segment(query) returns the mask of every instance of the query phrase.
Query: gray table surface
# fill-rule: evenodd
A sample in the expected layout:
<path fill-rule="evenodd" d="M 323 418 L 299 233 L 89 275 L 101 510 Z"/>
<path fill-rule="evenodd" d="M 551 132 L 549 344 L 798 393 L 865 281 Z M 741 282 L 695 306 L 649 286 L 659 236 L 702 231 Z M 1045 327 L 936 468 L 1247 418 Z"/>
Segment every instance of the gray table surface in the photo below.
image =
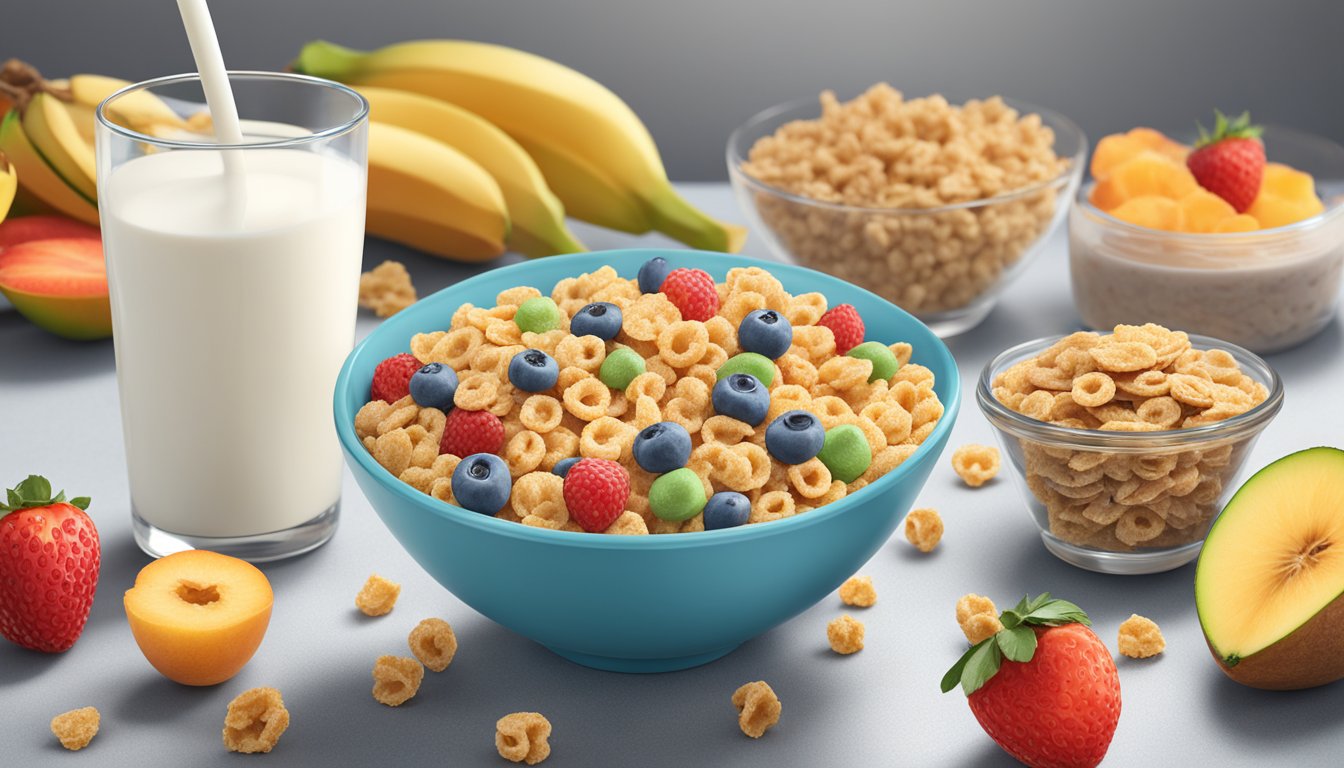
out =
<path fill-rule="evenodd" d="M 1169 641 L 1165 655 L 1147 661 L 1119 660 L 1124 709 L 1106 765 L 1337 765 L 1344 750 L 1344 684 L 1296 693 L 1260 692 L 1231 683 L 1217 670 L 1203 643 L 1192 600 L 1193 566 L 1147 577 L 1105 576 L 1078 570 L 1049 556 L 1007 476 L 974 492 L 959 484 L 944 456 L 918 503 L 941 510 L 947 535 L 933 555 L 920 555 L 897 534 L 865 566 L 881 596 L 875 607 L 855 612 L 867 625 L 867 649 L 853 656 L 839 657 L 828 650 L 824 625 L 843 610 L 835 596 L 709 666 L 650 677 L 600 672 L 573 665 L 473 612 L 422 572 L 383 527 L 347 473 L 340 531 L 320 550 L 292 561 L 264 566 L 277 599 L 271 626 L 258 654 L 237 677 L 211 689 L 183 688 L 159 676 L 141 656 L 128 630 L 119 598 L 148 559 L 132 541 L 111 343 L 69 343 L 44 335 L 10 312 L 0 312 L 0 478 L 6 485 L 40 471 L 71 492 L 90 495 L 103 543 L 103 571 L 88 627 L 72 651 L 49 657 L 0 642 L 0 766 L 78 763 L 111 767 L 239 764 L 220 744 L 226 702 L 245 688 L 267 684 L 281 688 L 293 719 L 278 748 L 261 762 L 288 765 L 502 765 L 493 748 L 493 723 L 509 711 L 538 710 L 555 725 L 549 766 L 832 765 L 1001 766 L 1014 764 L 979 728 L 959 692 L 940 695 L 937 681 L 965 646 L 952 615 L 956 598 L 970 590 L 990 595 L 1002 606 L 1028 592 L 1051 591 L 1088 609 L 1100 636 L 1113 650 L 1117 625 L 1134 611 L 1156 619 Z M 1075 328 L 1063 237 L 1057 235 L 982 326 L 951 342 L 967 394 L 986 359 L 1010 344 Z M 1302 446 L 1338 443 L 1341 327 L 1338 319 L 1312 342 L 1270 359 L 1287 382 L 1287 404 L 1249 459 L 1255 468 Z M 382 653 L 404 654 L 406 632 L 427 615 L 450 620 L 460 640 L 460 652 L 447 672 L 428 675 L 418 697 L 392 710 L 370 698 L 372 660 Z M 783 700 L 782 721 L 760 741 L 741 735 L 728 697 L 739 684 L 758 679 L 768 680 Z M 406 262 L 423 296 L 476 271 L 370 240 L 365 264 L 392 257 Z M 67 756 L 47 729 L 52 715 L 89 704 L 102 710 L 102 731 L 84 754 Z M 352 597 L 372 570 L 403 583 L 402 597 L 391 615 L 369 620 L 354 610 Z M 682 185 L 690 198 L 723 219 L 742 220 L 725 184 Z M 993 441 L 991 430 L 968 395 L 949 445 Z M 666 243 L 581 227 L 581 235 L 595 248 Z M 746 252 L 767 257 L 764 243 L 753 237 Z M 361 313 L 361 337 L 377 320 Z"/>

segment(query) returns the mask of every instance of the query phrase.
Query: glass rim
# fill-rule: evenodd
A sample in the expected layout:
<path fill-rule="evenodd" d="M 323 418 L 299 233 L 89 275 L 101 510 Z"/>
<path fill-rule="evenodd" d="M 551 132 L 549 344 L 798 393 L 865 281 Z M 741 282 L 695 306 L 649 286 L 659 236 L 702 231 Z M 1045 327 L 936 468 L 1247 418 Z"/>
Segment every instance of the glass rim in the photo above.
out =
<path fill-rule="evenodd" d="M 274 149 L 302 146 L 335 138 L 355 129 L 369 117 L 370 105 L 366 98 L 355 90 L 335 81 L 296 73 L 253 70 L 227 70 L 228 80 L 267 80 L 303 83 L 342 93 L 353 98 L 358 107 L 354 116 L 336 125 L 303 135 L 259 142 L 228 144 L 167 139 L 142 133 L 109 120 L 105 112 L 110 103 L 126 95 L 168 85 L 201 81 L 199 73 L 193 72 L 163 76 L 131 84 L 118 90 L 99 103 L 95 111 L 98 125 L 114 134 L 131 141 L 144 143 L 167 149 L 202 150 Z"/>
<path fill-rule="evenodd" d="M 1037 114 L 1048 122 L 1062 126 L 1076 135 L 1079 143 L 1077 151 L 1067 157 L 1067 165 L 1058 175 L 1031 185 L 988 197 L 924 208 L 865 206 L 819 200 L 790 192 L 762 181 L 742 170 L 741 166 L 745 161 L 740 145 L 747 131 L 791 112 L 815 105 L 816 98 L 797 99 L 772 106 L 756 113 L 732 131 L 727 141 L 726 158 L 731 177 L 782 199 L 823 209 L 844 212 L 873 214 L 922 215 L 993 206 L 1025 198 L 1045 190 L 1056 190 L 1080 183 L 1085 160 L 1089 149 L 1088 139 L 1081 127 L 1059 112 L 1027 102 L 1000 96 L 1003 102 L 1017 111 Z"/>
<path fill-rule="evenodd" d="M 1242 347 L 1213 337 L 1188 333 L 1193 348 L 1217 348 L 1226 350 L 1242 365 L 1252 368 L 1247 373 L 1267 387 L 1268 394 L 1264 401 L 1242 413 L 1227 419 L 1196 427 L 1138 432 L 1105 431 L 1066 427 L 1034 419 L 1008 408 L 992 394 L 992 380 L 998 372 L 1009 365 L 1026 359 L 1027 355 L 1047 348 L 1068 334 L 1038 338 L 1013 346 L 991 359 L 982 370 L 976 386 L 976 400 L 983 414 L 997 428 L 1018 438 L 1046 444 L 1061 444 L 1080 449 L 1130 453 L 1151 452 L 1156 449 L 1187 447 L 1260 431 L 1279 412 L 1284 398 L 1284 388 L 1280 376 L 1264 359 Z"/>

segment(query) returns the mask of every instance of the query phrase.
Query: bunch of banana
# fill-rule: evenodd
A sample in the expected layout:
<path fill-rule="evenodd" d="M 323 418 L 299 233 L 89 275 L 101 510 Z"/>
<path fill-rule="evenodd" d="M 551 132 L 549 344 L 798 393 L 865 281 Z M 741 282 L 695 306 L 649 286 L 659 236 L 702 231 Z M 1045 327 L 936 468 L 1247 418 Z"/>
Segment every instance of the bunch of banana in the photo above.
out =
<path fill-rule="evenodd" d="M 700 249 L 739 251 L 746 231 L 710 218 L 679 196 L 668 180 L 653 138 L 632 110 L 613 92 L 581 73 L 545 58 L 507 47 L 471 41 L 433 40 L 397 44 L 372 52 L 359 52 L 320 40 L 306 45 L 291 66 L 295 71 L 348 83 L 365 93 L 372 105 L 371 119 L 425 134 L 453 146 L 482 166 L 498 181 L 513 221 L 509 245 L 528 252 L 573 250 L 575 244 L 562 227 L 561 210 L 580 220 L 631 233 L 659 231 Z M 376 198 L 371 164 L 370 215 Z M 513 141 L 503 142 L 501 132 Z"/>

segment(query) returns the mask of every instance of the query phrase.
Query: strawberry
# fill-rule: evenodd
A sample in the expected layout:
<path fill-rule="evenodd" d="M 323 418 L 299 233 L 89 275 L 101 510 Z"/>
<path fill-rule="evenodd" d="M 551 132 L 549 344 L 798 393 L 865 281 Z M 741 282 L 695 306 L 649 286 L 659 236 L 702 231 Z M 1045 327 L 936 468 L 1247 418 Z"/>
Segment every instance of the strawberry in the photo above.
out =
<path fill-rule="evenodd" d="M 409 395 L 409 383 L 411 378 L 423 365 L 415 356 L 408 353 L 402 353 L 381 361 L 375 369 L 370 389 L 371 399 L 392 403 Z"/>
<path fill-rule="evenodd" d="M 662 283 L 659 290 L 679 309 L 683 320 L 707 321 L 717 313 L 719 306 L 719 298 L 713 278 L 703 270 L 687 268 L 678 268 L 669 273 Z"/>
<path fill-rule="evenodd" d="M 863 342 L 865 334 L 865 327 L 862 319 L 855 307 L 849 304 L 840 304 L 830 309 L 822 315 L 816 324 L 829 328 L 834 335 L 837 354 L 844 354 L 854 347 Z"/>
<path fill-rule="evenodd" d="M 1263 128 L 1250 123 L 1249 114 L 1245 113 L 1230 121 L 1220 112 L 1216 111 L 1215 130 L 1211 136 L 1200 125 L 1200 138 L 1186 160 L 1187 166 L 1199 184 L 1207 190 L 1220 196 L 1239 213 L 1244 213 L 1252 204 L 1260 191 L 1266 163 L 1265 150 L 1260 138 Z"/>
<path fill-rule="evenodd" d="M 478 453 L 498 454 L 504 444 L 504 429 L 501 420 L 493 414 L 485 410 L 470 411 L 459 408 L 454 408 L 447 413 L 444 431 L 440 445 L 440 454 L 452 454 L 462 458 Z"/>
<path fill-rule="evenodd" d="M 90 500 L 86 496 L 65 501 L 64 491 L 52 496 L 50 483 L 42 476 L 32 475 L 7 492 L 7 500 L 0 507 L 0 552 L 0 633 L 19 646 L 50 653 L 67 651 L 83 632 L 95 594 L 100 568 L 100 545 L 96 527 L 84 511 Z"/>
<path fill-rule="evenodd" d="M 1088 616 L 1074 604 L 1053 598 L 1047 592 L 1034 599 L 1024 598 L 1016 607 L 1001 614 L 1002 630 L 969 649 L 942 679 L 943 693 L 960 684 L 967 695 L 970 708 L 986 733 L 1013 757 L 1032 768 L 1091 768 L 1102 762 L 1120 718 L 1121 702 L 1118 675 L 1111 653 L 1091 630 Z"/>
<path fill-rule="evenodd" d="M 585 457 L 573 465 L 564 478 L 563 495 L 570 517 L 588 532 L 600 532 L 608 528 L 625 509 L 630 493 L 629 475 L 623 466 L 615 461 Z"/>

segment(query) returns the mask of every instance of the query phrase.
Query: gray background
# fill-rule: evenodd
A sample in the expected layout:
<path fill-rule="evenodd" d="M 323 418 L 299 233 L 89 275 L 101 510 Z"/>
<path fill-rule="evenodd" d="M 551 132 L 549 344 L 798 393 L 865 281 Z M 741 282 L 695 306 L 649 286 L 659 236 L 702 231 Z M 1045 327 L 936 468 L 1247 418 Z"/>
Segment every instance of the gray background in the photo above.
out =
<path fill-rule="evenodd" d="M 1344 103 L 1337 49 L 1344 22 L 1344 3 L 1334 0 L 836 0 L 808 3 L 761 0 L 232 0 L 216 1 L 213 10 L 229 67 L 271 69 L 282 67 L 310 39 L 325 38 L 354 47 L 374 47 L 413 37 L 460 37 L 508 44 L 556 59 L 600 80 L 629 102 L 648 123 L 674 179 L 724 179 L 723 148 L 728 133 L 756 111 L 783 101 L 813 96 L 826 87 L 849 96 L 882 79 L 914 96 L 940 90 L 953 97 L 1001 94 L 1055 109 L 1077 120 L 1092 138 L 1141 124 L 1184 131 L 1217 107 L 1229 112 L 1250 109 L 1257 119 L 1344 138 Z M 0 28 L 0 55 L 24 58 L 52 77 L 85 71 L 138 79 L 189 70 L 191 58 L 171 0 L 6 0 Z"/>

